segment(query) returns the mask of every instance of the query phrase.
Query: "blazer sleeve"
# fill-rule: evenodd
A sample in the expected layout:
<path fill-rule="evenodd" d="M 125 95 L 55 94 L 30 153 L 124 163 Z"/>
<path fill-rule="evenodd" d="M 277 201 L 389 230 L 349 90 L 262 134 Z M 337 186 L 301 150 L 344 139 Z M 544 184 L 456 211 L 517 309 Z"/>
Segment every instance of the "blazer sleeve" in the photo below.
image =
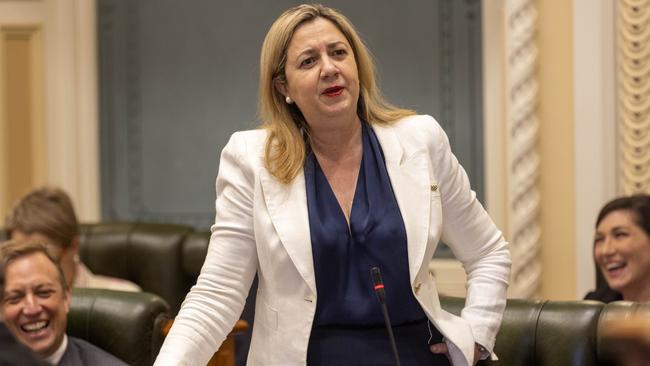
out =
<path fill-rule="evenodd" d="M 155 365 L 205 365 L 230 332 L 241 313 L 257 268 L 257 256 L 253 230 L 254 173 L 251 164 L 247 164 L 246 140 L 242 133 L 235 133 L 222 152 L 216 184 L 216 215 L 207 255 L 196 285 L 189 292 L 156 360 Z"/>
<path fill-rule="evenodd" d="M 447 136 L 438 123 L 434 121 L 433 143 L 431 147 L 433 168 L 438 181 L 441 197 L 443 220 L 442 237 L 462 263 L 467 274 L 467 293 L 465 306 L 460 315 L 469 322 L 476 342 L 492 351 L 506 302 L 506 293 L 510 273 L 511 259 L 507 242 L 476 197 L 475 192 L 471 190 L 467 175 L 451 151 Z"/>

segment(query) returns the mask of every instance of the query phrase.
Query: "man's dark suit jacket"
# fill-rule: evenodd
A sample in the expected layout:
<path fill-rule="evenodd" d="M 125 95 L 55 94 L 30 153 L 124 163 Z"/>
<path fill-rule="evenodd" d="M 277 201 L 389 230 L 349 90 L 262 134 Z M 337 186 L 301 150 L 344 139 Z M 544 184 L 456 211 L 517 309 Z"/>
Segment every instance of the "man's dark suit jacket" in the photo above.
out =
<path fill-rule="evenodd" d="M 43 366 L 47 364 L 37 359 L 30 349 L 17 341 L 9 331 L 4 323 L 0 322 L 0 366 L 20 365 L 35 366 Z"/>
<path fill-rule="evenodd" d="M 83 366 L 87 365 L 98 366 L 126 366 L 126 363 L 125 363 L 114 356 L 99 348 L 81 339 L 68 336 L 68 345 L 58 365 L 59 366 Z"/>

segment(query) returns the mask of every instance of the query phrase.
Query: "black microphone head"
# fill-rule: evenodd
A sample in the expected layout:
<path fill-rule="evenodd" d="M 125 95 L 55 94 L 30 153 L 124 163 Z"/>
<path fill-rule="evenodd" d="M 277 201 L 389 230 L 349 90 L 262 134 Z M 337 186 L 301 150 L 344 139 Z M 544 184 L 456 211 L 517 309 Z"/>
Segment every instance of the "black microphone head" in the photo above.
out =
<path fill-rule="evenodd" d="M 382 281 L 380 269 L 377 267 L 372 267 L 371 270 L 371 275 L 374 286 L 375 285 L 383 284 L 383 281 Z"/>
<path fill-rule="evenodd" d="M 381 273 L 378 267 L 372 267 L 371 270 L 371 277 L 374 285 L 374 289 L 376 294 L 379 301 L 379 302 L 383 304 L 385 300 L 385 292 L 383 282 L 381 277 Z"/>

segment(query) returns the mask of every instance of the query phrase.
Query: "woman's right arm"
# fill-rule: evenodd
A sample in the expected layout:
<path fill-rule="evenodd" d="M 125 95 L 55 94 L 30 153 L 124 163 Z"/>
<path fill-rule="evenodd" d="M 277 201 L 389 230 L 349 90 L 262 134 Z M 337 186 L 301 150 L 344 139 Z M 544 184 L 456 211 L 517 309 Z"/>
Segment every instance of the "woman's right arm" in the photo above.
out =
<path fill-rule="evenodd" d="M 253 229 L 253 211 L 254 177 L 252 165 L 247 163 L 246 141 L 242 133 L 235 133 L 222 152 L 218 176 L 216 182 L 216 215 L 206 259 L 196 284 L 188 294 L 156 360 L 155 365 L 205 365 L 209 360 L 231 330 L 241 313 L 258 265 Z"/>

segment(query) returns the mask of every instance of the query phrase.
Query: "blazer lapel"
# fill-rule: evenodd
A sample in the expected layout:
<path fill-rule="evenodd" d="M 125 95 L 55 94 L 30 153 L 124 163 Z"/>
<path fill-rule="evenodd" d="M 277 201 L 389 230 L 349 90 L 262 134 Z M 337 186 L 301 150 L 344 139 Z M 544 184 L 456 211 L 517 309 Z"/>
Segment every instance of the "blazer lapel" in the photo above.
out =
<path fill-rule="evenodd" d="M 394 128 L 387 126 L 372 125 L 383 151 L 387 169 L 400 211 L 403 218 L 406 230 L 411 284 L 415 282 L 415 278 L 423 264 L 429 264 L 425 254 L 429 229 L 430 201 L 430 190 L 428 172 L 428 156 L 426 150 L 408 149 L 407 145 L 402 143 Z M 269 214 L 279 237 L 295 266 L 315 295 L 316 291 L 306 195 L 304 174 L 301 170 L 291 183 L 285 185 L 279 182 L 266 170 L 262 168 L 260 176 L 262 189 Z"/>
<path fill-rule="evenodd" d="M 315 295 L 316 291 L 309 223 L 304 174 L 301 170 L 291 183 L 283 184 L 277 181 L 266 169 L 261 169 L 260 180 L 267 208 L 276 231 L 290 258 Z"/>
<path fill-rule="evenodd" d="M 426 251 L 429 228 L 430 204 L 430 189 L 428 159 L 427 151 L 423 149 L 409 149 L 410 145 L 404 144 L 400 140 L 396 130 L 390 126 L 373 125 L 373 129 L 376 133 L 384 154 L 387 169 L 395 196 L 403 218 L 406 230 L 411 284 L 415 283 L 415 279 L 422 265 L 429 262 L 424 256 Z"/>

